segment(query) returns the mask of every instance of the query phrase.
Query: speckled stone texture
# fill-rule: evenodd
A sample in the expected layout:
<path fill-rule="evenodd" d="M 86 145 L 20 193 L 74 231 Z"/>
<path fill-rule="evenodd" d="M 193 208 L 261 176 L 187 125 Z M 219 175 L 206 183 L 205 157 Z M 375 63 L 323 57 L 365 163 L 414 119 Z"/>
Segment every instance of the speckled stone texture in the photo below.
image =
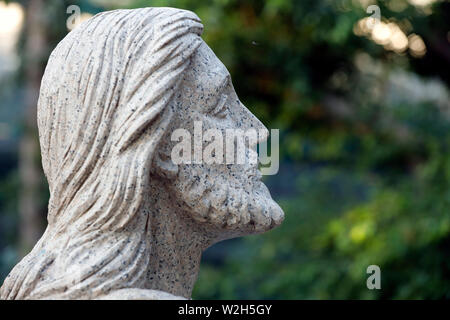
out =
<path fill-rule="evenodd" d="M 171 133 L 178 128 L 185 128 L 193 134 L 193 121 L 201 121 L 204 129 L 254 128 L 264 131 L 261 141 L 267 138 L 267 131 L 257 118 L 240 102 L 233 88 L 228 71 L 201 38 L 203 27 L 199 18 L 192 12 L 171 8 L 145 8 L 104 12 L 88 20 L 67 35 L 51 54 L 42 82 L 38 107 L 38 124 L 43 166 L 50 188 L 47 229 L 32 251 L 12 270 L 0 289 L 0 299 L 189 299 L 197 276 L 202 251 L 220 240 L 267 231 L 281 223 L 284 215 L 263 183 L 256 165 L 196 164 L 173 164 L 170 154 L 176 142 L 171 140 Z M 218 116 L 215 112 L 219 99 L 226 99 L 225 107 Z"/>

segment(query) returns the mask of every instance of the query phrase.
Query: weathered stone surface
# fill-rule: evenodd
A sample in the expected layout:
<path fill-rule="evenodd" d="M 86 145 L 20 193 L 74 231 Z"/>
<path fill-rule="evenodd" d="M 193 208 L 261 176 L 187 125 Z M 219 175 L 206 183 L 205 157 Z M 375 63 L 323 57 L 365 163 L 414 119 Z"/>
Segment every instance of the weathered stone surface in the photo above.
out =
<path fill-rule="evenodd" d="M 170 156 L 176 142 L 170 138 L 175 129 L 184 128 L 193 134 L 194 121 L 202 121 L 203 129 L 214 128 L 221 130 L 256 128 L 268 132 L 257 118 L 240 102 L 234 90 L 227 70 L 201 38 L 203 25 L 193 12 L 170 8 L 144 8 L 133 10 L 119 10 L 101 13 L 79 26 L 61 41 L 50 57 L 42 83 L 38 107 L 38 122 L 43 168 L 49 183 L 50 194 L 47 230 L 32 251 L 11 271 L 0 290 L 1 299 L 176 299 L 189 298 L 197 276 L 202 251 L 220 240 L 266 231 L 281 223 L 284 214 L 261 181 L 257 165 L 237 164 L 174 164 Z M 223 105 L 217 114 L 217 103 Z"/>

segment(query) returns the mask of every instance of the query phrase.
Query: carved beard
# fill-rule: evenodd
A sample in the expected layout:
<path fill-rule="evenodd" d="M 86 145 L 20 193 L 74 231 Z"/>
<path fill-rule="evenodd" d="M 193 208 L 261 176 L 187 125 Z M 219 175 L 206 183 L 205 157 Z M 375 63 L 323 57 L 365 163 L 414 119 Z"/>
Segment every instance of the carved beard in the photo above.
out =
<path fill-rule="evenodd" d="M 189 214 L 198 222 L 211 224 L 221 230 L 225 231 L 223 238 L 238 236 L 243 234 L 264 232 L 280 224 L 284 218 L 284 212 L 272 198 L 266 186 L 260 179 L 260 173 L 254 168 L 245 168 L 241 166 L 229 166 L 224 170 L 214 170 L 214 166 L 191 165 L 190 168 L 186 166 L 180 169 L 175 187 L 178 196 L 188 208 Z"/>

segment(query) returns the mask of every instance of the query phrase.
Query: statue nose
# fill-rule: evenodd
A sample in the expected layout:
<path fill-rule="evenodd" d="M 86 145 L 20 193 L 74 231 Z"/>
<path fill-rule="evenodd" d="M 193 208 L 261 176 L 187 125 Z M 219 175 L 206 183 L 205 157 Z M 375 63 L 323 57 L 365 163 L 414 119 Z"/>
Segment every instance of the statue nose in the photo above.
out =
<path fill-rule="evenodd" d="M 260 143 L 266 141 L 269 135 L 269 131 L 259 119 L 253 114 L 248 109 L 243 103 L 239 101 L 241 109 L 243 110 L 242 118 L 243 128 L 241 129 L 247 130 L 252 128 L 256 130 L 258 134 L 258 141 L 256 142 Z"/>

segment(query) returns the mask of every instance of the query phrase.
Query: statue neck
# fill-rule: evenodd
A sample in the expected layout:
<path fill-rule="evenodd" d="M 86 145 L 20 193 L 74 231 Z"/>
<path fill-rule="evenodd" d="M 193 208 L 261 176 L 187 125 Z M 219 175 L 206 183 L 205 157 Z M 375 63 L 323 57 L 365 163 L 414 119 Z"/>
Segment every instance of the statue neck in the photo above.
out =
<path fill-rule="evenodd" d="M 144 208 L 141 217 L 148 217 L 148 221 L 146 231 L 151 244 L 149 264 L 147 269 L 146 282 L 145 288 L 163 291 L 178 296 L 182 296 L 186 298 L 190 298 L 198 274 L 202 252 L 211 245 L 212 241 L 206 240 L 205 231 L 199 229 L 198 223 L 196 223 L 180 208 L 176 206 L 174 200 L 169 198 L 172 196 L 163 188 L 158 188 L 159 192 L 152 193 L 151 200 L 152 205 L 150 210 Z"/>

